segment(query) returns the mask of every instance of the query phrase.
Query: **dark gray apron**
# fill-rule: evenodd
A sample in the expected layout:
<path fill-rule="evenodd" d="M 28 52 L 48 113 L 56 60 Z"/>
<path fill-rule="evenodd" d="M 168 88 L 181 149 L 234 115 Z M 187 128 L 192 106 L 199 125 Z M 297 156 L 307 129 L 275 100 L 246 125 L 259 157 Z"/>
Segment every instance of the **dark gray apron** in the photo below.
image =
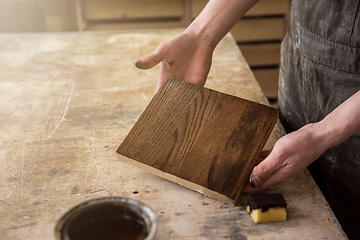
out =
<path fill-rule="evenodd" d="M 360 89 L 360 26 L 359 1 L 351 0 L 292 0 L 291 7 L 291 18 L 287 35 L 282 43 L 282 56 L 279 83 L 279 107 L 282 123 L 288 132 L 294 131 L 307 124 L 320 121 L 340 104 Z M 360 239 L 360 132 L 348 139 L 343 143 L 328 150 L 313 164 L 309 168 L 346 233 L 350 239 Z"/>

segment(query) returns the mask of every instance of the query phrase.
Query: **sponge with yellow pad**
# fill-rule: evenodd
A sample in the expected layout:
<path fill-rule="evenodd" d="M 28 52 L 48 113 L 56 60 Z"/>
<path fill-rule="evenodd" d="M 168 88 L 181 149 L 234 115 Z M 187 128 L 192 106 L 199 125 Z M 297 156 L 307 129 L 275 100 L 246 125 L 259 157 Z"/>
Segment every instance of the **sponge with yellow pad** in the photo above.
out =
<path fill-rule="evenodd" d="M 282 221 L 286 221 L 286 209 L 287 205 L 285 200 L 282 194 L 278 193 L 251 193 L 248 197 L 248 202 L 247 211 L 249 212 L 255 223 L 275 222 Z"/>

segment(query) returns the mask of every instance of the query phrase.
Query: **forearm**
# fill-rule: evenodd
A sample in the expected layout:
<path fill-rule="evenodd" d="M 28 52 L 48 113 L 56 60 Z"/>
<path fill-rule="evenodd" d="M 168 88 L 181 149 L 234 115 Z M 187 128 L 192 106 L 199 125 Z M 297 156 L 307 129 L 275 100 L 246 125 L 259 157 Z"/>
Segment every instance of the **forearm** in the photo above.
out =
<path fill-rule="evenodd" d="M 260 0 L 210 0 L 206 6 L 196 19 L 192 23 L 186 30 L 186 32 L 194 34 L 200 38 L 208 42 L 214 48 L 218 43 L 231 29 L 235 24 L 252 6 L 256 4 Z"/>
<path fill-rule="evenodd" d="M 321 121 L 316 124 L 314 131 L 318 132 L 320 139 L 322 139 L 324 144 L 324 148 L 327 149 L 333 146 L 337 145 L 346 140 L 346 139 L 360 131 L 360 90 L 334 110 Z"/>

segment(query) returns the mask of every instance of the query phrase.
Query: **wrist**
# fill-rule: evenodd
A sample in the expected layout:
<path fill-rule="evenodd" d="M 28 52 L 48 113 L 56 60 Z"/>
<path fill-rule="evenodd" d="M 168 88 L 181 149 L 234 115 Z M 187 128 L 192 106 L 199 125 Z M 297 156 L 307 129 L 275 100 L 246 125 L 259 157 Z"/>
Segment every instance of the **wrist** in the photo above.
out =
<path fill-rule="evenodd" d="M 358 111 L 359 107 L 360 99 L 360 90 L 336 108 L 322 120 L 317 124 L 319 129 L 322 133 L 324 139 L 328 141 L 329 148 L 333 146 L 337 145 L 346 140 L 346 139 L 360 131 L 360 112 Z"/>
<path fill-rule="evenodd" d="M 198 42 L 206 44 L 209 48 L 213 51 L 221 39 L 221 38 L 216 37 L 210 32 L 212 31 L 210 27 L 207 26 L 209 25 L 205 23 L 200 21 L 194 21 L 194 22 L 190 24 L 188 28 L 185 31 L 186 34 L 189 34 L 194 36 L 198 41 Z"/>
<path fill-rule="evenodd" d="M 193 34 L 203 41 L 208 43 L 213 49 L 220 41 L 242 17 L 250 8 L 258 2 L 258 0 L 243 0 L 239 1 L 229 0 L 210 0 L 202 11 L 186 30 L 185 32 L 191 33 Z"/>
<path fill-rule="evenodd" d="M 324 147 L 324 151 L 330 148 L 339 144 L 345 140 L 349 137 L 347 132 L 346 129 L 346 125 L 344 125 L 340 122 L 333 122 L 329 119 L 325 117 L 324 119 L 318 122 L 313 124 L 313 130 L 314 134 L 316 134 L 318 141 L 321 142 Z"/>

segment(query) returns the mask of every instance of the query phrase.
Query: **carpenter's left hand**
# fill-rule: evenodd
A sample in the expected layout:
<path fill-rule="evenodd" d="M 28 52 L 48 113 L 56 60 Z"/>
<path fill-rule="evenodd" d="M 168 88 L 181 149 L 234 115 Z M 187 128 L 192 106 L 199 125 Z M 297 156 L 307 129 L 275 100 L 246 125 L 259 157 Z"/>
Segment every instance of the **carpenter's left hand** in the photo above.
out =
<path fill-rule="evenodd" d="M 261 154 L 257 165 L 254 169 L 250 177 L 251 181 L 245 185 L 243 192 L 256 192 L 265 190 L 277 184 L 280 184 L 285 182 L 305 168 L 319 157 L 326 149 L 326 144 L 324 144 L 321 138 L 317 133 L 314 128 L 316 124 L 309 124 L 296 131 L 286 135 L 278 140 L 271 151 L 265 151 Z"/>

